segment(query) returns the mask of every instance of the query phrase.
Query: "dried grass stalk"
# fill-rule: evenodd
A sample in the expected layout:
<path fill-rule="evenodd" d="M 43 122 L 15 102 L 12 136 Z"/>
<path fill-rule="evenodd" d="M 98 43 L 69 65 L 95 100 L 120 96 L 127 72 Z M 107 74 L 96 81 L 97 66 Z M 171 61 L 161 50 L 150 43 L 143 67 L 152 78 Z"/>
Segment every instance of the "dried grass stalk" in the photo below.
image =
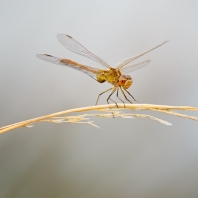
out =
<path fill-rule="evenodd" d="M 119 117 L 124 118 L 135 118 L 133 117 L 142 118 L 147 118 L 158 121 L 159 122 L 166 125 L 170 125 L 172 124 L 168 122 L 155 117 L 150 115 L 142 114 L 128 114 L 123 112 L 123 110 L 146 110 L 157 111 L 163 113 L 169 114 L 198 121 L 198 117 L 190 116 L 179 113 L 173 112 L 177 110 L 194 111 L 198 111 L 198 107 L 180 106 L 169 106 L 163 105 L 141 104 L 125 104 L 125 108 L 123 104 L 118 104 L 119 108 L 117 108 L 115 104 L 106 104 L 108 105 L 92 106 L 79 108 L 67 110 L 47 115 L 31 119 L 13 124 L 0 128 L 0 134 L 17 128 L 24 127 L 30 127 L 35 126 L 32 124 L 39 122 L 48 122 L 55 123 L 57 124 L 66 122 L 73 123 L 82 123 L 89 124 L 93 126 L 98 127 L 98 126 L 92 123 L 94 122 L 89 120 L 91 116 L 95 116 L 105 118 Z M 62 115 L 77 112 L 85 112 L 87 111 L 98 111 L 101 113 L 93 114 L 86 114 L 74 116 L 60 116 Z"/>

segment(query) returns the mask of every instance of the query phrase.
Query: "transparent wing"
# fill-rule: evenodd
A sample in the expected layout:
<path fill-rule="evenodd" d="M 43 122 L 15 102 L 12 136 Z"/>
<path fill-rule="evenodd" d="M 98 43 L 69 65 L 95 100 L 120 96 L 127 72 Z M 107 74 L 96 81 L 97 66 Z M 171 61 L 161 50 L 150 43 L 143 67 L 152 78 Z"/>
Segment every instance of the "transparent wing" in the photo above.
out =
<path fill-rule="evenodd" d="M 94 61 L 95 61 L 103 66 L 108 67 L 106 68 L 111 68 L 109 64 L 107 63 L 102 59 L 96 55 L 92 53 L 83 46 L 78 42 L 70 36 L 65 34 L 58 34 L 57 37 L 58 41 L 66 48 L 71 51 L 77 54 L 81 55 L 90 59 Z"/>
<path fill-rule="evenodd" d="M 97 80 L 96 76 L 102 71 L 102 70 L 94 68 L 88 66 L 82 65 L 73 61 L 67 59 L 63 59 L 59 58 L 46 54 L 40 54 L 36 55 L 37 57 L 38 58 L 51 63 L 63 66 L 67 66 L 80 71 L 88 75 L 94 79 Z"/>
<path fill-rule="evenodd" d="M 159 47 L 168 42 L 169 41 L 166 41 L 157 46 L 147 51 L 133 57 L 132 57 L 125 59 L 118 63 L 116 68 L 120 69 L 121 68 L 133 61 L 138 58 L 155 49 Z"/>
<path fill-rule="evenodd" d="M 148 61 L 141 62 L 130 66 L 125 67 L 120 69 L 123 74 L 129 73 L 136 70 L 141 68 L 145 66 L 150 63 L 150 60 L 146 60 Z"/>

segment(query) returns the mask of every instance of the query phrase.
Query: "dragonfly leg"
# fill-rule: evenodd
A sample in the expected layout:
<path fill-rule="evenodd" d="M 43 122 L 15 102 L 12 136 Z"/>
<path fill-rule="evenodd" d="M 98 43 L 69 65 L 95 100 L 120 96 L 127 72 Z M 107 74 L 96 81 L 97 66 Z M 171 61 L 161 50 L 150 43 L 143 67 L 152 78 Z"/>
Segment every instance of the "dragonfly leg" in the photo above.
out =
<path fill-rule="evenodd" d="M 134 100 L 135 101 L 139 103 L 130 93 L 131 92 L 129 92 L 124 88 L 123 88 Z"/>
<path fill-rule="evenodd" d="M 133 104 L 126 96 L 123 90 L 122 91 L 122 87 L 120 87 L 120 89 L 126 100 L 130 102 L 132 104 Z"/>
<path fill-rule="evenodd" d="M 110 100 L 116 104 L 117 108 L 118 108 L 118 107 L 117 103 L 110 98 L 112 95 L 117 89 L 118 88 L 114 88 L 111 93 L 108 97 L 107 100 L 108 105 L 109 104 L 109 100 Z"/>
<path fill-rule="evenodd" d="M 119 108 L 117 104 L 114 100 L 110 98 L 109 100 L 110 100 L 114 103 L 116 104 L 117 108 Z"/>
<path fill-rule="evenodd" d="M 114 88 L 111 88 L 99 94 L 95 105 L 96 106 L 98 102 L 100 96 L 105 93 L 113 89 Z"/>
<path fill-rule="evenodd" d="M 118 97 L 121 102 L 122 100 L 122 102 L 124 105 L 125 108 L 125 102 L 118 96 L 119 88 L 117 90 L 117 97 Z"/>

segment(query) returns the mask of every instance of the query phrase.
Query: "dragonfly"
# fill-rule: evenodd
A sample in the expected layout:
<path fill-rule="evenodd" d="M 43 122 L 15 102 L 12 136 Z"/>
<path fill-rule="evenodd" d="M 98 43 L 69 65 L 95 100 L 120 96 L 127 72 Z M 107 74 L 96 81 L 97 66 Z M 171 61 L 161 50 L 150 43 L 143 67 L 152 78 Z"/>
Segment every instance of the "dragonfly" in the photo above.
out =
<path fill-rule="evenodd" d="M 131 65 L 128 64 L 131 62 L 153 50 L 163 45 L 169 41 L 166 41 L 157 46 L 137 55 L 123 60 L 119 62 L 115 68 L 110 66 L 108 63 L 98 56 L 91 52 L 82 45 L 72 37 L 66 34 L 57 34 L 57 38 L 60 43 L 67 49 L 75 53 L 88 58 L 94 61 L 103 66 L 106 69 L 104 70 L 78 63 L 68 59 L 55 57 L 51 55 L 47 54 L 37 54 L 36 56 L 40 59 L 57 65 L 66 66 L 80 71 L 88 75 L 95 80 L 100 83 L 109 82 L 112 86 L 111 88 L 99 94 L 96 101 L 96 106 L 98 103 L 98 101 L 101 95 L 111 90 L 111 93 L 106 100 L 109 105 L 109 100 L 116 104 L 117 108 L 118 107 L 117 103 L 110 97 L 117 91 L 116 97 L 125 105 L 124 101 L 120 98 L 118 94 L 120 90 L 124 97 L 128 102 L 132 103 L 127 97 L 125 93 L 132 97 L 134 101 L 137 101 L 133 96 L 127 89 L 132 86 L 133 80 L 130 75 L 127 74 L 143 67 L 150 63 L 150 60 L 148 60 L 138 63 Z"/>

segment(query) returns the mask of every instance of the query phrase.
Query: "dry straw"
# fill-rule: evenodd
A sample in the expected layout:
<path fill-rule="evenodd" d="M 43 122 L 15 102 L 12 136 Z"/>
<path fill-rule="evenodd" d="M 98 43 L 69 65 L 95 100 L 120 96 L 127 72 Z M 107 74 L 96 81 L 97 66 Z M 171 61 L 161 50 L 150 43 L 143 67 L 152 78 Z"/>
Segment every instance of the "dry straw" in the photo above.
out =
<path fill-rule="evenodd" d="M 180 106 L 167 106 L 163 105 L 141 104 L 125 104 L 125 106 L 122 104 L 118 104 L 118 109 L 115 104 L 106 104 L 108 105 L 92 106 L 79 108 L 67 110 L 47 115 L 31 119 L 13 124 L 0 128 L 0 134 L 3 133 L 7 132 L 14 129 L 22 127 L 30 127 L 34 126 L 35 123 L 40 122 L 49 122 L 58 124 L 67 122 L 72 123 L 80 123 L 89 124 L 91 125 L 99 128 L 97 125 L 93 124 L 93 121 L 90 121 L 90 117 L 97 116 L 97 117 L 106 118 L 118 117 L 125 118 L 149 118 L 151 119 L 159 122 L 166 125 L 172 125 L 172 124 L 168 122 L 153 116 L 145 114 L 136 114 L 126 113 L 126 110 L 146 110 L 155 111 L 163 113 L 190 119 L 197 121 L 198 121 L 198 118 L 193 116 L 189 116 L 184 114 L 174 112 L 179 110 L 192 111 L 198 111 L 198 107 Z M 66 114 L 80 112 L 86 112 L 88 111 L 98 111 L 98 113 L 90 114 L 86 114 L 70 116 L 66 116 Z"/>

